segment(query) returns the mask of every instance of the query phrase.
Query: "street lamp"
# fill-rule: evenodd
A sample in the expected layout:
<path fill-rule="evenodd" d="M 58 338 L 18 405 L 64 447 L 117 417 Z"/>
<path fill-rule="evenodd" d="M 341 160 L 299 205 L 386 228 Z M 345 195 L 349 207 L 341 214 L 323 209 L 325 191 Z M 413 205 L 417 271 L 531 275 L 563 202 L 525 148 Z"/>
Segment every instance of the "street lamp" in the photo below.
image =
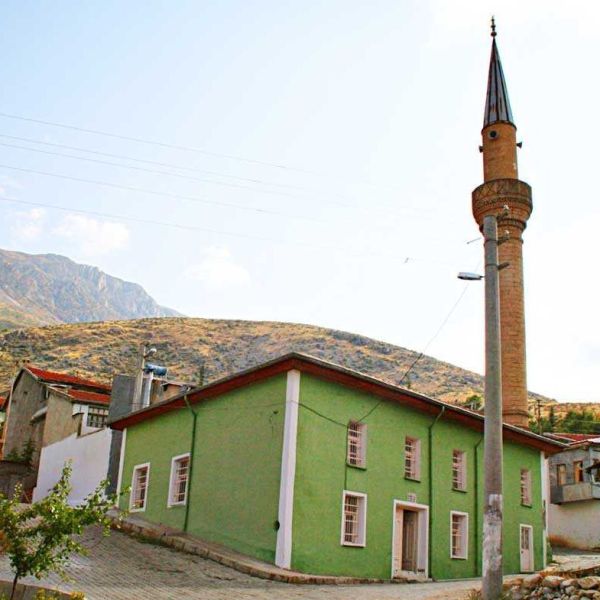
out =
<path fill-rule="evenodd" d="M 482 593 L 484 600 L 495 600 L 500 597 L 502 590 L 502 510 L 503 503 L 502 488 L 502 405 L 499 297 L 499 270 L 509 265 L 498 263 L 498 245 L 502 240 L 498 240 L 497 219 L 496 215 L 486 215 L 483 220 L 485 267 L 485 276 L 465 272 L 459 273 L 458 277 L 463 280 L 476 281 L 485 278 L 485 375 L 484 436 L 484 512 L 482 558 Z"/>
<path fill-rule="evenodd" d="M 468 272 L 459 272 L 457 277 L 462 280 L 469 281 L 478 281 L 484 278 L 484 276 L 479 274 Z"/>

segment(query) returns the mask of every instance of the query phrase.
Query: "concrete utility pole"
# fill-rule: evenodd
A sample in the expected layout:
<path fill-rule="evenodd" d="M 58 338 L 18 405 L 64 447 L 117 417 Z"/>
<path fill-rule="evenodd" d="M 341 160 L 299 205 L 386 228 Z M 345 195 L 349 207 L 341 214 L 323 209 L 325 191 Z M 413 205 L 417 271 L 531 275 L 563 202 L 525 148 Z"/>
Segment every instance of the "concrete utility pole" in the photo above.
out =
<path fill-rule="evenodd" d="M 141 344 L 136 359 L 134 388 L 133 395 L 133 401 L 132 405 L 134 410 L 138 410 L 142 405 L 142 401 L 141 397 L 142 393 L 143 377 L 143 371 L 145 366 L 146 350 L 146 346 Z"/>
<path fill-rule="evenodd" d="M 133 401 L 132 406 L 133 410 L 138 410 L 144 406 L 143 390 L 144 386 L 144 370 L 146 366 L 146 359 L 148 358 L 157 352 L 156 348 L 147 349 L 146 345 L 141 345 L 136 359 L 135 374 L 133 393 Z M 152 382 L 146 382 L 150 385 Z"/>
<path fill-rule="evenodd" d="M 498 244 L 497 219 L 495 215 L 486 215 L 483 220 L 483 226 L 485 257 L 485 324 L 486 328 L 485 343 L 486 358 L 485 377 L 484 444 L 484 508 L 482 561 L 483 573 L 482 592 L 483 600 L 498 600 L 502 592 L 502 573 L 503 569 L 502 548 L 502 516 L 503 506 L 502 483 L 503 468 L 502 429 L 502 398 L 500 330 L 499 283 L 499 270 L 505 266 L 498 264 Z"/>

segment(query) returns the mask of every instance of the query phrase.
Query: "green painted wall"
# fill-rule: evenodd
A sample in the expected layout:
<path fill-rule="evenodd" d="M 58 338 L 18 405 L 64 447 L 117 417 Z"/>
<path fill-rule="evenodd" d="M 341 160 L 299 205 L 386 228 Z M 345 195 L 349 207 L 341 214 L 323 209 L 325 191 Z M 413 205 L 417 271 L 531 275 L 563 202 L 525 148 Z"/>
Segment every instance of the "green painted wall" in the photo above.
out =
<path fill-rule="evenodd" d="M 191 499 L 188 532 L 204 539 L 224 544 L 241 552 L 270 562 L 274 561 L 276 542 L 275 522 L 278 516 L 279 486 L 285 405 L 286 375 L 280 375 L 194 406 L 198 414 L 194 460 L 189 491 Z M 123 476 L 123 485 L 130 485 L 134 465 L 146 462 L 151 462 L 147 507 L 145 513 L 136 513 L 149 520 L 182 529 L 185 507 L 167 508 L 170 467 L 172 457 L 189 451 L 192 421 L 191 413 L 185 408 L 128 428 Z M 121 498 L 121 508 L 128 508 L 129 494 Z"/>
<path fill-rule="evenodd" d="M 392 565 L 393 503 L 395 499 L 406 501 L 409 493 L 417 494 L 417 503 L 430 505 L 430 575 L 439 579 L 474 577 L 480 572 L 480 545 L 482 525 L 476 514 L 481 513 L 483 494 L 482 443 L 476 451 L 481 434 L 441 418 L 432 429 L 433 491 L 430 498 L 428 465 L 429 461 L 428 436 L 435 417 L 389 402 L 383 402 L 365 421 L 368 425 L 367 466 L 364 470 L 346 466 L 346 429 L 301 407 L 299 417 L 293 532 L 292 568 L 315 573 L 390 578 Z M 536 565 L 540 569 L 542 561 L 542 516 L 539 501 L 534 508 L 520 507 L 519 486 L 520 468 L 531 468 L 534 499 L 540 499 L 540 452 L 505 443 L 505 572 L 519 572 L 519 523 L 534 525 Z M 302 403 L 341 423 L 361 417 L 379 402 L 378 398 L 302 374 L 299 394 Z M 367 494 L 366 548 L 341 546 L 342 493 L 344 489 Z M 469 555 L 466 560 L 450 558 L 450 510 L 469 512 Z M 417 482 L 404 479 L 404 442 L 406 434 L 421 439 L 421 481 Z M 468 483 L 467 492 L 452 491 L 452 449 L 461 449 L 467 453 Z M 479 499 L 475 493 L 475 464 L 479 465 Z"/>
<path fill-rule="evenodd" d="M 473 577 L 480 572 L 481 509 L 483 498 L 483 447 L 481 434 L 441 418 L 432 428 L 433 488 L 430 492 L 428 433 L 435 417 L 344 387 L 301 374 L 300 402 L 343 424 L 362 416 L 377 404 L 377 409 L 365 420 L 368 424 L 367 466 L 364 470 L 346 466 L 346 427 L 330 422 L 300 406 L 293 523 L 292 568 L 306 572 L 387 578 L 391 576 L 393 500 L 407 501 L 409 494 L 416 494 L 418 503 L 430 506 L 430 575 L 438 579 Z M 274 562 L 285 405 L 286 375 L 281 375 L 194 406 L 198 414 L 193 471 L 190 486 L 189 532 L 267 561 Z M 134 465 L 151 462 L 147 509 L 141 516 L 182 530 L 185 511 L 183 507 L 166 508 L 171 458 L 189 451 L 192 419 L 188 409 L 182 409 L 128 428 L 122 484 L 130 485 Z M 505 572 L 519 572 L 519 522 L 534 526 L 536 569 L 542 566 L 541 468 L 539 452 L 509 443 L 505 444 Z M 341 546 L 342 493 L 344 489 L 368 494 L 366 548 Z M 450 559 L 450 510 L 469 512 L 469 559 Z M 421 439 L 421 481 L 406 480 L 404 476 L 404 443 L 406 434 Z M 451 462 L 453 448 L 467 452 L 468 484 L 466 493 L 452 490 Z M 520 507 L 519 486 L 520 468 L 531 469 L 535 507 Z M 121 508 L 128 508 L 128 495 L 121 499 Z M 477 478 L 479 489 L 478 498 L 475 492 Z"/>

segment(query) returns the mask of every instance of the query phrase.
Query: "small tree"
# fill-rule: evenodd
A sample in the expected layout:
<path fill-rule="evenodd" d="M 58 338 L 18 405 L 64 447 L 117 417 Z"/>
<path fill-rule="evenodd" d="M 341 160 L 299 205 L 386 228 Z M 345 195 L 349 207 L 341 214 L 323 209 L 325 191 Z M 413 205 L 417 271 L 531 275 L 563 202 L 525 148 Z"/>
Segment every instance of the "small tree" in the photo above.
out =
<path fill-rule="evenodd" d="M 477 394 L 472 394 L 463 402 L 462 406 L 469 409 L 473 411 L 480 411 L 483 407 L 483 399 L 481 395 Z"/>
<path fill-rule="evenodd" d="M 86 554 L 86 549 L 72 537 L 81 534 L 85 528 L 91 525 L 101 525 L 106 536 L 111 525 L 106 512 L 115 505 L 116 496 L 106 497 L 103 491 L 107 485 L 106 481 L 101 482 L 95 490 L 87 496 L 83 503 L 75 507 L 68 505 L 68 497 L 71 490 L 70 480 L 72 469 L 70 463 L 66 463 L 59 480 L 46 498 L 30 505 L 23 505 L 18 502 L 21 494 L 18 489 L 13 498 L 0 497 L 0 530 L 2 534 L 2 546 L 9 559 L 14 574 L 11 599 L 13 599 L 19 578 L 31 575 L 39 579 L 50 572 L 55 572 L 65 577 L 64 567 L 72 554 Z"/>

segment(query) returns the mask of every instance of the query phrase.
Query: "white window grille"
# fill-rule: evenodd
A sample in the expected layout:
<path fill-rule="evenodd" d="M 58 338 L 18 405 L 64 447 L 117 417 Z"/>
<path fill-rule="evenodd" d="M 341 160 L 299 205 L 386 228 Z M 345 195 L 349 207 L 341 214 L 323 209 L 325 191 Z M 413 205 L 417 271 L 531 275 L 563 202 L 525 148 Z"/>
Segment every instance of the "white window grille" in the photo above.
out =
<path fill-rule="evenodd" d="M 364 424 L 356 422 L 350 422 L 347 431 L 347 461 L 349 465 L 361 467 L 366 466 L 366 452 L 367 430 L 367 426 Z"/>
<path fill-rule="evenodd" d="M 467 485 L 466 452 L 459 450 L 453 450 L 452 463 L 452 486 L 454 490 L 466 491 Z"/>
<path fill-rule="evenodd" d="M 412 437 L 405 437 L 405 477 L 411 479 L 420 480 L 420 440 Z"/>
<path fill-rule="evenodd" d="M 169 491 L 169 499 L 168 506 L 182 505 L 186 503 L 189 474 L 190 458 L 189 454 L 177 456 L 172 459 L 171 466 L 170 484 Z"/>
<path fill-rule="evenodd" d="M 98 429 L 106 427 L 108 415 L 108 409 L 89 406 L 87 414 L 87 426 L 91 428 L 98 428 Z"/>
<path fill-rule="evenodd" d="M 150 463 L 134 466 L 132 481 L 130 500 L 130 509 L 132 512 L 139 511 L 144 511 L 146 507 L 148 486 L 149 482 L 149 475 Z"/>
<path fill-rule="evenodd" d="M 531 505 L 531 474 L 530 470 L 526 469 L 521 469 L 520 484 L 520 490 L 521 504 L 529 506 Z"/>
<path fill-rule="evenodd" d="M 467 559 L 468 555 L 468 514 L 451 510 L 451 558 L 460 559 Z"/>
<path fill-rule="evenodd" d="M 366 543 L 366 506 L 367 498 L 365 494 L 344 491 L 343 498 L 342 538 L 340 543 L 343 545 L 364 547 Z"/>

